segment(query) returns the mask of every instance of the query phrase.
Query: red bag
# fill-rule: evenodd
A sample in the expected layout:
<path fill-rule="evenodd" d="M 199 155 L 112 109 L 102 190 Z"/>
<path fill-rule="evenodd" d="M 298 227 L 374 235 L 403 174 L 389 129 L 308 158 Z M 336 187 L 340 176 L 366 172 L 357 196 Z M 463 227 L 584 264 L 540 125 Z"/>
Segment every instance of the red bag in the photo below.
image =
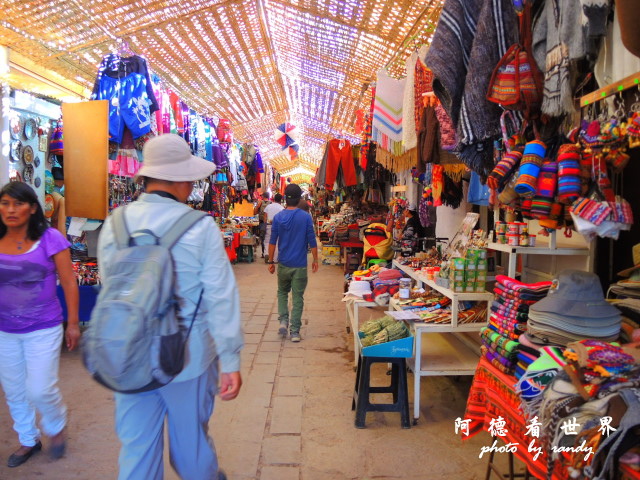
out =
<path fill-rule="evenodd" d="M 531 5 L 527 5 L 519 17 L 520 23 L 520 43 L 512 45 L 499 62 L 493 72 L 486 98 L 490 101 L 498 104 L 507 109 L 524 111 L 530 114 L 539 111 L 542 101 L 542 76 L 533 58 L 527 52 L 531 50 L 530 11 Z"/>

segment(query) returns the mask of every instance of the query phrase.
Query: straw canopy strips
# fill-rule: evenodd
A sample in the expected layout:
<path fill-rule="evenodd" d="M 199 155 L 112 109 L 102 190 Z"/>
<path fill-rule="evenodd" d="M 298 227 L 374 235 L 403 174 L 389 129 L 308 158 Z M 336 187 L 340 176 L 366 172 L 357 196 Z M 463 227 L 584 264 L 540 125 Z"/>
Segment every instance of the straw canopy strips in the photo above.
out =
<path fill-rule="evenodd" d="M 321 159 L 324 142 L 340 134 L 353 143 L 360 141 L 354 130 L 356 111 L 367 107 L 376 73 L 380 68 L 387 67 L 392 76 L 401 77 L 405 59 L 419 44 L 429 43 L 443 1 L 316 0 L 194 0 L 187 2 L 175 0 L 104 0 L 100 2 L 27 0 L 0 0 L 3 18 L 0 22 L 0 43 L 49 70 L 91 90 L 102 56 L 118 49 L 121 40 L 125 40 L 134 52 L 146 58 L 149 66 L 167 85 L 201 115 L 231 119 L 235 139 L 260 146 L 263 156 L 281 171 L 299 166 L 314 171 Z M 294 160 L 273 138 L 274 129 L 286 121 L 298 126 L 300 153 Z"/>

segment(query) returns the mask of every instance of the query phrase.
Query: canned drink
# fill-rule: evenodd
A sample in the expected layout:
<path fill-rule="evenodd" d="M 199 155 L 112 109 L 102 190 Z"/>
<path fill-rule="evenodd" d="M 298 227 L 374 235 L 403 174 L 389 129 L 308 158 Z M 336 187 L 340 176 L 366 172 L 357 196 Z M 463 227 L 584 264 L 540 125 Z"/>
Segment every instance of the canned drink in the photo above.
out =
<path fill-rule="evenodd" d="M 522 246 L 529 246 L 529 239 L 527 234 L 525 233 L 526 234 L 521 234 L 519 238 L 519 245 Z"/>

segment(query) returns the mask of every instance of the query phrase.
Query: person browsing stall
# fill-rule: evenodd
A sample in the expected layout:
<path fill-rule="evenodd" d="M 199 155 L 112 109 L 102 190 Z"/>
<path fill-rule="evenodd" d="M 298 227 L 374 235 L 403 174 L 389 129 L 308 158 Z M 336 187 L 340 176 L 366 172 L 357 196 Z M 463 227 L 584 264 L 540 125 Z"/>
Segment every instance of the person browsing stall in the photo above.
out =
<path fill-rule="evenodd" d="M 36 424 L 36 410 L 40 413 L 42 431 L 49 439 L 49 452 L 53 459 L 61 458 L 65 452 L 65 428 L 68 414 L 58 386 L 59 359 L 63 335 L 68 349 L 75 350 L 80 337 L 78 310 L 79 296 L 77 283 L 70 256 L 70 243 L 59 231 L 48 226 L 35 191 L 27 184 L 13 181 L 0 189 L 0 380 L 21 446 L 8 459 L 7 466 L 14 467 L 21 465 L 42 448 L 41 433 Z M 56 293 L 56 273 L 63 289 L 67 307 L 67 329 L 63 334 L 63 311 Z"/>
<path fill-rule="evenodd" d="M 285 339 L 288 329 L 291 342 L 298 342 L 302 339 L 300 335 L 301 319 L 304 304 L 304 293 L 308 282 L 307 269 L 307 250 L 310 246 L 313 258 L 312 267 L 312 273 L 318 272 L 318 256 L 317 245 L 311 215 L 297 207 L 303 194 L 301 188 L 295 184 L 289 184 L 285 190 L 286 209 L 274 216 L 269 247 L 269 259 L 273 258 L 277 244 L 279 252 L 278 273 L 278 311 L 280 327 L 278 333 Z M 288 299 L 289 292 L 292 292 L 292 305 L 291 316 L 289 312 Z M 269 271 L 272 275 L 275 271 L 275 262 L 269 261 Z"/>
<path fill-rule="evenodd" d="M 115 393 L 115 429 L 121 443 L 118 480 L 159 480 L 163 478 L 163 434 L 165 419 L 168 427 L 169 451 L 172 466 L 182 479 L 227 479 L 219 467 L 215 449 L 206 429 L 214 407 L 214 397 L 217 391 L 222 400 L 233 400 L 238 394 L 242 384 L 240 369 L 240 352 L 243 346 L 238 289 L 232 269 L 225 251 L 222 235 L 212 217 L 207 216 L 194 224 L 177 242 L 171 251 L 176 271 L 176 295 L 180 300 L 180 317 L 190 319 L 197 312 L 187 346 L 184 370 L 170 383 L 157 389 L 141 393 Z M 194 181 L 207 177 L 215 170 L 214 164 L 191 154 L 188 144 L 177 134 L 165 134 L 148 140 L 143 149 L 144 164 L 136 176 L 143 179 L 146 192 L 136 201 L 123 207 L 125 223 L 140 230 L 148 229 L 161 238 L 174 223 L 191 209 L 185 203 L 192 191 Z M 105 222 L 98 241 L 98 261 L 107 283 L 110 262 L 118 249 L 111 215 Z M 202 300 L 198 310 L 197 304 L 202 291 Z"/>

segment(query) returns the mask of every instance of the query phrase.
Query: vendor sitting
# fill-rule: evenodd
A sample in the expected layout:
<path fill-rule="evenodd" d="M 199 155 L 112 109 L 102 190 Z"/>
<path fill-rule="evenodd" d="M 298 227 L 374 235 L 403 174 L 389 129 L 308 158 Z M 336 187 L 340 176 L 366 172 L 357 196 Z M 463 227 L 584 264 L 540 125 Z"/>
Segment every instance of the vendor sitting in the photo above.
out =
<path fill-rule="evenodd" d="M 398 240 L 402 256 L 411 256 L 418 250 L 418 239 L 426 236 L 426 231 L 420 222 L 418 213 L 415 204 L 409 204 L 403 213 L 405 223 L 403 228 L 401 237 Z M 394 223 L 391 219 L 387 225 L 387 231 L 392 232 Z"/>

